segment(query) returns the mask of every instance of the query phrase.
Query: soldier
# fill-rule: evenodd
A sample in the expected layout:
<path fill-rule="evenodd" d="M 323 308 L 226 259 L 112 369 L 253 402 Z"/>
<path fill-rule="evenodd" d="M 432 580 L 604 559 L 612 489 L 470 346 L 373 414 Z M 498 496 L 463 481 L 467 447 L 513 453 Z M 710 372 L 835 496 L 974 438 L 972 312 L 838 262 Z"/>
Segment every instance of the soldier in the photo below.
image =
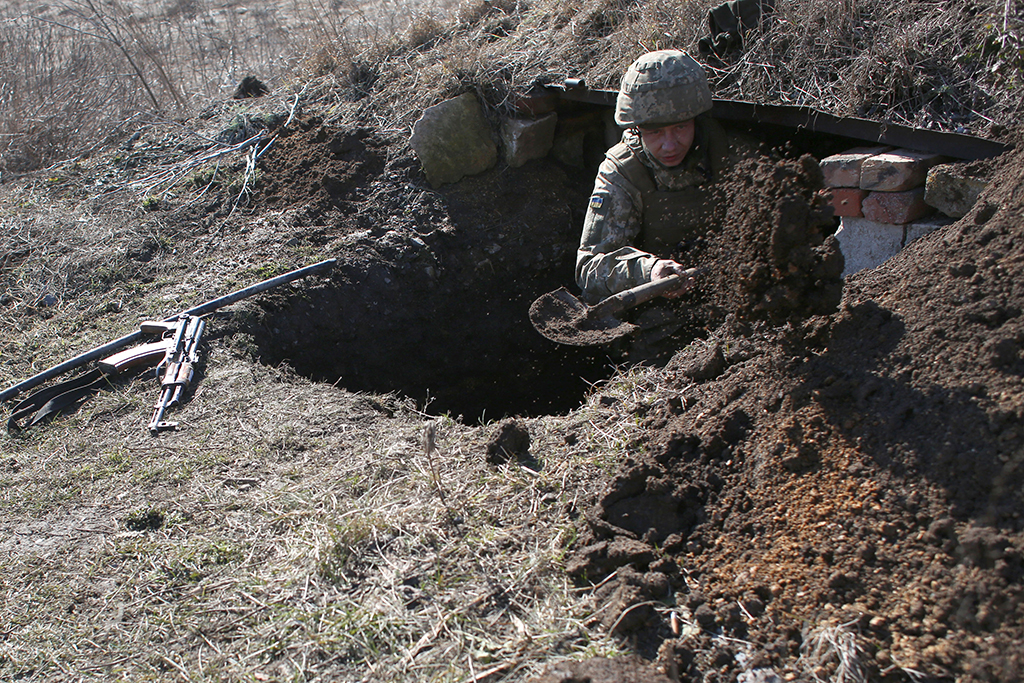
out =
<path fill-rule="evenodd" d="M 726 133 L 710 115 L 712 97 L 704 70 L 695 60 L 681 51 L 669 50 L 646 53 L 633 63 L 622 78 L 615 111 L 616 124 L 625 129 L 621 142 L 609 150 L 599 170 L 590 202 L 577 255 L 576 278 L 586 300 L 591 303 L 635 286 L 682 272 L 685 267 L 672 258 L 680 245 L 701 235 L 708 228 L 710 185 L 721 178 L 722 173 L 752 151 L 752 145 Z M 678 296 L 694 284 L 692 279 L 666 296 Z"/>

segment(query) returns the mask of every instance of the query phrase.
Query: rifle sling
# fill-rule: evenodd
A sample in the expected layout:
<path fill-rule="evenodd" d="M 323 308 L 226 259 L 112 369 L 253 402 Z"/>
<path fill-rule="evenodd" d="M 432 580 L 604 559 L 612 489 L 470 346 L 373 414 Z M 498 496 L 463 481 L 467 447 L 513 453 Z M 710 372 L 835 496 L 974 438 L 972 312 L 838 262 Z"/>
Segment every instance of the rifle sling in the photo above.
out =
<path fill-rule="evenodd" d="M 9 432 L 16 432 L 30 427 L 69 408 L 90 395 L 110 385 L 109 377 L 99 369 L 94 369 L 77 377 L 36 392 L 19 403 L 14 407 L 7 426 Z M 18 421 L 29 416 L 33 416 L 23 427 Z"/>

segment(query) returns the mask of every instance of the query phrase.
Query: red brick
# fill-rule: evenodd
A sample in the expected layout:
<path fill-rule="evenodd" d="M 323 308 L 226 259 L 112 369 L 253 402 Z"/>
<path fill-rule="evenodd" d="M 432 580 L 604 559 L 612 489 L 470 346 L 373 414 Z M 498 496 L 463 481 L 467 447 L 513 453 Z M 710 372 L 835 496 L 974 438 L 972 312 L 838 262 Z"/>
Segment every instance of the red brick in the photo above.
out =
<path fill-rule="evenodd" d="M 867 194 L 867 191 L 856 188 L 835 187 L 824 190 L 826 198 L 833 207 L 835 216 L 844 217 L 862 217 L 862 203 Z"/>
<path fill-rule="evenodd" d="M 861 167 L 863 162 L 870 157 L 892 150 L 892 147 L 883 146 L 875 147 L 859 147 L 851 149 L 845 152 L 824 158 L 820 163 L 824 178 L 824 186 L 829 187 L 843 187 L 856 188 L 860 186 Z"/>
<path fill-rule="evenodd" d="M 908 190 L 923 186 L 926 180 L 928 170 L 933 166 L 945 161 L 945 157 L 935 154 L 902 149 L 870 157 L 862 162 L 859 185 L 862 189 L 893 192 Z"/>
<path fill-rule="evenodd" d="M 911 190 L 896 192 L 870 192 L 862 203 L 862 211 L 865 218 L 879 223 L 900 224 L 908 223 L 929 214 L 933 209 L 924 202 L 924 187 L 919 187 Z"/>

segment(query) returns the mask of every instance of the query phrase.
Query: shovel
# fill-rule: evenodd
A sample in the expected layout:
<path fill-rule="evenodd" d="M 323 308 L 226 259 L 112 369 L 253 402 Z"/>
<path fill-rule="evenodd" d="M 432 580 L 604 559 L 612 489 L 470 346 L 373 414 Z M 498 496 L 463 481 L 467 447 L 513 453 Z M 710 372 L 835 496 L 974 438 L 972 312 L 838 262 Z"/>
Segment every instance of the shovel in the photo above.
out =
<path fill-rule="evenodd" d="M 543 295 L 533 302 L 529 311 L 530 320 L 539 333 L 550 340 L 562 344 L 577 346 L 587 346 L 605 344 L 633 333 L 638 329 L 636 325 L 618 320 L 614 315 L 679 287 L 689 278 L 703 272 L 704 268 L 691 268 L 680 274 L 657 280 L 620 292 L 592 306 L 587 306 L 564 288 Z"/>

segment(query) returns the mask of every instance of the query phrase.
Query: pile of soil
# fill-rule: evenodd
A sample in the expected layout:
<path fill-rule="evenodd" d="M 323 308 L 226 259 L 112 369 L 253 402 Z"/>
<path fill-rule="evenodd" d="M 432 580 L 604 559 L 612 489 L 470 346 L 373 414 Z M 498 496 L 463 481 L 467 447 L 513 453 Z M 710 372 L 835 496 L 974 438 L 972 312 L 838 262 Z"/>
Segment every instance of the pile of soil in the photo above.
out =
<path fill-rule="evenodd" d="M 385 140 L 365 129 L 340 129 L 324 125 L 321 118 L 311 117 L 275 129 L 276 137 L 272 145 L 260 159 L 261 183 L 256 199 L 257 210 L 272 210 L 277 208 L 300 207 L 305 220 L 319 221 L 334 211 L 342 215 L 355 212 L 369 185 L 368 180 L 377 176 L 384 170 L 387 149 Z"/>
<path fill-rule="evenodd" d="M 1024 154 L 1002 158 L 989 176 L 998 179 L 966 218 L 916 242 L 879 268 L 849 278 L 839 310 L 779 325 L 730 317 L 709 339 L 680 350 L 664 370 L 663 399 L 630 417 L 644 419 L 647 436 L 585 516 L 584 531 L 567 570 L 582 582 L 599 584 L 600 618 L 673 676 L 704 681 L 759 680 L 774 674 L 793 679 L 1007 681 L 1024 676 L 1024 609 L 1024 429 L 1024 357 L 1024 252 L 1020 232 Z M 755 211 L 733 228 L 737 239 L 757 229 Z M 800 194 L 776 185 L 780 206 Z"/>

